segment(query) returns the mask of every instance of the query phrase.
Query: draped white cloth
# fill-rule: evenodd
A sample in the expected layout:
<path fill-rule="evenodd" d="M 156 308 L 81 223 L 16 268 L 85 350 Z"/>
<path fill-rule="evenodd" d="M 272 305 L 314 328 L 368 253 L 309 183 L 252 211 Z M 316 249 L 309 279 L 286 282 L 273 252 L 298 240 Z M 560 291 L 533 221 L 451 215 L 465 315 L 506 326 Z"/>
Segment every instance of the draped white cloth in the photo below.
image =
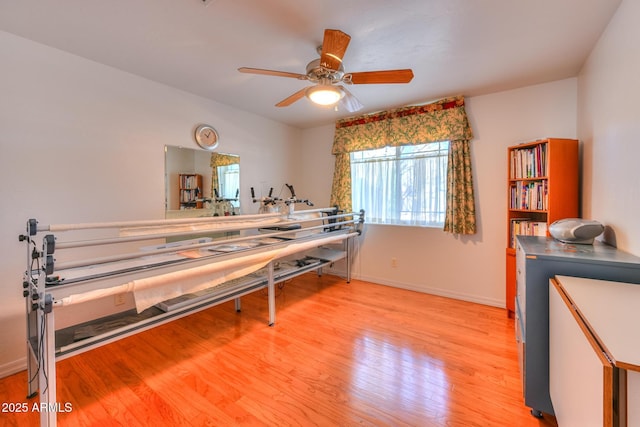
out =
<path fill-rule="evenodd" d="M 353 236 L 358 233 L 336 235 L 297 243 L 293 243 L 288 246 L 251 254 L 240 255 L 235 258 L 224 260 L 218 260 L 206 265 L 175 271 L 146 278 L 134 280 L 115 286 L 67 296 L 57 301 L 56 305 L 72 305 L 122 293 L 133 292 L 138 313 L 160 302 L 188 293 L 197 292 L 249 274 L 258 270 L 274 260 L 323 245 L 340 241 Z"/>

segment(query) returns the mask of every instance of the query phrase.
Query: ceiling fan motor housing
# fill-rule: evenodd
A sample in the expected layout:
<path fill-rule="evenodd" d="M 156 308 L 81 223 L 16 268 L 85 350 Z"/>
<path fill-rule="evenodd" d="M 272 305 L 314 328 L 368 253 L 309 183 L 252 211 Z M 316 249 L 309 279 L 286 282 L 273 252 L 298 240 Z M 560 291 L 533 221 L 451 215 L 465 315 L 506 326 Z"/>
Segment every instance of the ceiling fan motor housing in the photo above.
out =
<path fill-rule="evenodd" d="M 330 80 L 333 83 L 342 81 L 345 74 L 343 65 L 341 63 L 337 70 L 333 70 L 322 66 L 320 58 L 319 58 L 312 61 L 307 65 L 306 70 L 307 79 L 314 82 Z"/>

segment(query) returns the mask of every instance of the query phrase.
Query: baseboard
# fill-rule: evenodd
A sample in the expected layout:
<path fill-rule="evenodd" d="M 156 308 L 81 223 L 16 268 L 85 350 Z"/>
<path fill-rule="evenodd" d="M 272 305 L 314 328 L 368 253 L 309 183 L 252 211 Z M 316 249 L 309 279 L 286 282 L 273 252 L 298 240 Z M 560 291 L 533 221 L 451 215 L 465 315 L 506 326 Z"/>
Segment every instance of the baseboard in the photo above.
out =
<path fill-rule="evenodd" d="M 26 356 L 17 360 L 1 365 L 0 366 L 0 378 L 3 378 L 12 375 L 21 371 L 26 370 L 27 366 Z"/>
<path fill-rule="evenodd" d="M 451 291 L 446 289 L 430 287 L 429 286 L 410 284 L 386 280 L 382 280 L 379 278 L 352 274 L 352 278 L 378 284 L 424 293 L 470 302 L 506 309 L 504 301 L 496 299 L 482 297 L 465 293 Z M 332 269 L 326 269 L 325 271 L 329 274 L 334 274 L 342 277 L 346 277 L 346 272 Z"/>

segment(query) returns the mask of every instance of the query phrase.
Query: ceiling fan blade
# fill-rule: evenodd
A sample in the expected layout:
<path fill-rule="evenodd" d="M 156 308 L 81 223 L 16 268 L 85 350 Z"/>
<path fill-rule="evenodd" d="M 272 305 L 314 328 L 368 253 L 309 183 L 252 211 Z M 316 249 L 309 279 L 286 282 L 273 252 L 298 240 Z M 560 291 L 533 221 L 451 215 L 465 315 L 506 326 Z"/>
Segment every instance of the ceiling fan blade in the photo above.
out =
<path fill-rule="evenodd" d="M 366 84 L 407 83 L 411 81 L 414 75 L 411 69 L 399 69 L 397 70 L 371 71 L 367 72 L 360 72 L 350 73 L 351 77 L 351 83 L 356 84 Z"/>
<path fill-rule="evenodd" d="M 303 88 L 276 104 L 276 107 L 284 107 L 288 106 L 302 98 L 305 94 L 307 88 Z"/>
<path fill-rule="evenodd" d="M 344 93 L 343 98 L 339 102 L 339 107 L 343 108 L 350 112 L 355 112 L 360 110 L 364 107 L 357 98 L 343 86 L 338 86 Z"/>
<path fill-rule="evenodd" d="M 339 70 L 344 55 L 351 39 L 349 35 L 339 30 L 325 29 L 320 62 L 320 66 L 333 70 Z"/>
<path fill-rule="evenodd" d="M 307 76 L 302 74 L 287 72 L 271 70 L 245 67 L 238 68 L 239 72 L 252 74 L 267 75 L 273 76 L 295 78 L 301 80 L 307 80 Z"/>

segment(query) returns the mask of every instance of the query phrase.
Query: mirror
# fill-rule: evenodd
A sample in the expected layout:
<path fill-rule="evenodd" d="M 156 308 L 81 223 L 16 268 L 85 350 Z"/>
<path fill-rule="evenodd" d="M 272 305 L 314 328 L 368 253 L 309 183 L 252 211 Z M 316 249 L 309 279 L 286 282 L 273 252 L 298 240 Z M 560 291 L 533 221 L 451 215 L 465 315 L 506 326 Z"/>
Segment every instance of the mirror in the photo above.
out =
<path fill-rule="evenodd" d="M 232 154 L 226 154 L 173 146 L 165 146 L 165 218 L 195 217 L 225 215 L 234 215 L 240 213 L 239 191 L 240 185 L 240 157 Z"/>

